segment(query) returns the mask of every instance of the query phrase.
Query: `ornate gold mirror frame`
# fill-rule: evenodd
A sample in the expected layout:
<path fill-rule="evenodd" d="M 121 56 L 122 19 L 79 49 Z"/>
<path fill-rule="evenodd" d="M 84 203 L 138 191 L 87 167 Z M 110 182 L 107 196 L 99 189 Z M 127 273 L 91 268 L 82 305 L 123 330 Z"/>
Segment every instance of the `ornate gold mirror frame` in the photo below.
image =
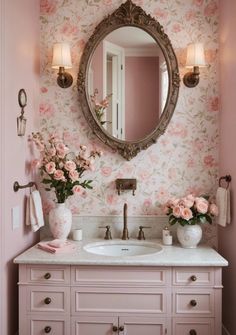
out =
<path fill-rule="evenodd" d="M 81 59 L 77 83 L 80 101 L 82 110 L 87 121 L 93 131 L 101 141 L 108 145 L 113 149 L 118 151 L 125 159 L 129 160 L 136 156 L 140 151 L 145 149 L 157 141 L 158 137 L 164 133 L 173 114 L 178 98 L 180 80 L 177 59 L 170 41 L 163 28 L 156 20 L 149 15 L 140 7 L 133 4 L 131 0 L 128 0 L 102 21 L 98 25 L 86 45 Z M 88 93 L 88 71 L 91 58 L 96 48 L 102 39 L 111 32 L 116 29 L 125 26 L 132 26 L 142 29 L 152 36 L 162 50 L 165 58 L 168 71 L 169 83 L 168 93 L 165 107 L 156 128 L 143 139 L 136 141 L 126 141 L 117 139 L 109 134 L 102 126 L 91 109 Z"/>

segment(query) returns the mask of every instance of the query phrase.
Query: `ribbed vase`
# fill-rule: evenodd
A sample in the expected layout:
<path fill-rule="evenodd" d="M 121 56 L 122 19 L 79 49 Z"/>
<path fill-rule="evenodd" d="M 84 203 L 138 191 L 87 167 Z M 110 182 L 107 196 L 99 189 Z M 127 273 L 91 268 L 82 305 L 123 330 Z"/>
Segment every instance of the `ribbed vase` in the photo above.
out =
<path fill-rule="evenodd" d="M 49 227 L 51 232 L 54 239 L 67 239 L 68 236 L 70 232 L 72 224 L 72 215 L 71 210 L 66 207 L 64 203 L 58 203 L 55 208 L 52 209 L 49 213 Z"/>

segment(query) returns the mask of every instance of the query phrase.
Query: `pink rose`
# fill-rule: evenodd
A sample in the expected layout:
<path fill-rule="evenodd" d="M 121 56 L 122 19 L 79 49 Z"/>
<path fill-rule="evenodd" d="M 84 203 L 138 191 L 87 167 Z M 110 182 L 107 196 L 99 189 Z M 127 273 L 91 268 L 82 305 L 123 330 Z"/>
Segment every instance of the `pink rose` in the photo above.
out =
<path fill-rule="evenodd" d="M 211 16 L 215 15 L 218 9 L 217 3 L 214 1 L 212 1 L 205 7 L 204 12 L 205 16 Z"/>
<path fill-rule="evenodd" d="M 173 209 L 173 214 L 176 218 L 180 218 L 181 216 L 182 208 L 179 206 L 175 206 Z"/>
<path fill-rule="evenodd" d="M 208 167 L 213 167 L 217 165 L 217 162 L 216 164 L 214 157 L 212 155 L 208 155 L 204 157 L 204 164 Z"/>
<path fill-rule="evenodd" d="M 193 3 L 198 6 L 201 6 L 203 4 L 203 0 L 193 0 Z"/>
<path fill-rule="evenodd" d="M 101 170 L 101 174 L 106 177 L 109 177 L 110 176 L 112 172 L 112 168 L 108 166 L 104 166 Z"/>
<path fill-rule="evenodd" d="M 74 182 L 79 180 L 79 173 L 75 170 L 73 170 L 69 172 L 69 176 L 72 181 Z"/>
<path fill-rule="evenodd" d="M 195 204 L 196 202 L 196 208 L 198 212 L 202 214 L 206 214 L 207 213 L 209 204 L 207 200 L 201 197 L 197 198 L 196 198 Z"/>
<path fill-rule="evenodd" d="M 53 175 L 55 180 L 64 180 L 65 179 L 64 174 L 65 173 L 61 170 L 55 170 L 54 175 Z"/>
<path fill-rule="evenodd" d="M 218 216 L 219 212 L 218 207 L 214 204 L 210 204 L 209 209 L 210 214 L 214 216 Z"/>
<path fill-rule="evenodd" d="M 50 162 L 46 164 L 45 167 L 47 173 L 49 174 L 53 174 L 55 172 L 56 168 L 55 163 L 54 162 Z"/>
<path fill-rule="evenodd" d="M 41 0 L 40 3 L 40 11 L 42 15 L 47 14 L 49 14 L 50 15 L 55 13 L 57 8 L 57 5 L 58 1 L 56 0 Z"/>
<path fill-rule="evenodd" d="M 194 205 L 194 200 L 190 199 L 188 199 L 187 197 L 183 199 L 183 203 L 185 207 L 190 208 Z"/>
<path fill-rule="evenodd" d="M 39 109 L 40 115 L 47 118 L 51 118 L 54 114 L 55 113 L 54 106 L 48 103 L 41 103 Z"/>
<path fill-rule="evenodd" d="M 69 36 L 76 35 L 78 32 L 78 27 L 76 25 L 72 25 L 71 22 L 66 21 L 61 29 L 61 33 L 67 36 Z"/>
<path fill-rule="evenodd" d="M 73 193 L 76 194 L 82 194 L 83 188 L 79 185 L 75 185 L 72 189 Z"/>
<path fill-rule="evenodd" d="M 40 91 L 42 92 L 40 93 L 47 93 L 48 91 L 49 90 L 45 87 L 41 87 Z"/>
<path fill-rule="evenodd" d="M 65 169 L 68 171 L 72 171 L 76 169 L 76 165 L 74 161 L 66 161 L 64 165 Z"/>
<path fill-rule="evenodd" d="M 158 7 L 156 8 L 155 8 L 153 13 L 154 15 L 155 16 L 159 18 L 166 19 L 168 16 L 168 11 L 166 11 Z"/>
<path fill-rule="evenodd" d="M 58 143 L 56 146 L 56 150 L 58 154 L 59 158 L 62 158 L 63 159 L 68 151 L 68 148 L 62 143 Z"/>
<path fill-rule="evenodd" d="M 181 31 L 182 29 L 180 25 L 178 24 L 174 24 L 172 28 L 172 32 L 177 33 Z"/>
<path fill-rule="evenodd" d="M 172 202 L 173 206 L 175 206 L 179 205 L 180 199 L 176 198 L 177 199 L 173 199 Z"/>
<path fill-rule="evenodd" d="M 216 96 L 214 97 L 209 98 L 208 105 L 209 106 L 208 109 L 210 112 L 215 112 L 219 111 L 219 98 Z"/>
<path fill-rule="evenodd" d="M 185 220 L 189 221 L 193 216 L 192 211 L 188 208 L 183 208 L 181 212 L 181 217 Z"/>

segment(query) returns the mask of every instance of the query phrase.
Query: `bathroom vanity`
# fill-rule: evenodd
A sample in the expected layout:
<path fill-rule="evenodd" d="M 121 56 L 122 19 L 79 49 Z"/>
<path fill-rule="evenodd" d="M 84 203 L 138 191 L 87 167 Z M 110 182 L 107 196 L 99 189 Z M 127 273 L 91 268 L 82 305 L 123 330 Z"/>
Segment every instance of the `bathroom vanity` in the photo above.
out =
<path fill-rule="evenodd" d="M 109 335 L 113 334 L 130 335 L 221 335 L 221 294 L 222 290 L 221 275 L 221 268 L 228 265 L 227 261 L 210 247 L 201 246 L 196 249 L 184 249 L 179 246 L 162 246 L 162 250 L 156 253 L 139 256 L 127 256 L 121 257 L 98 255 L 87 252 L 83 247 L 90 241 L 75 242 L 76 250 L 69 254 L 49 254 L 34 247 L 26 251 L 15 259 L 15 263 L 19 263 L 19 335 L 40 335 L 44 334 L 65 335 Z M 152 241 L 153 244 L 161 241 Z"/>

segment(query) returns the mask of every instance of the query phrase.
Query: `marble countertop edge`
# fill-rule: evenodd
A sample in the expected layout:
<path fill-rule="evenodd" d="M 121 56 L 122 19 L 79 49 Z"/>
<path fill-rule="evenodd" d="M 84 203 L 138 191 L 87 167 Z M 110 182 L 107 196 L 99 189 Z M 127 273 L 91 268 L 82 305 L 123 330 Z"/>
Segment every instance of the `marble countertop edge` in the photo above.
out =
<path fill-rule="evenodd" d="M 204 266 L 221 267 L 228 266 L 228 262 L 215 250 L 205 245 L 200 245 L 194 249 L 187 249 L 183 248 L 179 245 L 166 246 L 162 245 L 161 240 L 148 240 L 147 242 L 157 243 L 162 246 L 163 250 L 159 253 L 137 256 L 125 256 L 121 257 L 98 255 L 92 254 L 84 250 L 84 246 L 89 243 L 96 242 L 112 243 L 117 240 L 106 241 L 99 239 L 90 239 L 88 240 L 84 240 L 80 242 L 70 241 L 76 246 L 75 250 L 69 253 L 59 253 L 51 254 L 37 248 L 37 244 L 21 254 L 14 259 L 14 264 L 30 264 L 65 265 L 114 266 L 160 266 L 164 267 L 171 266 L 177 266 L 181 267 L 188 266 Z M 116 241 L 121 242 L 121 239 Z"/>

